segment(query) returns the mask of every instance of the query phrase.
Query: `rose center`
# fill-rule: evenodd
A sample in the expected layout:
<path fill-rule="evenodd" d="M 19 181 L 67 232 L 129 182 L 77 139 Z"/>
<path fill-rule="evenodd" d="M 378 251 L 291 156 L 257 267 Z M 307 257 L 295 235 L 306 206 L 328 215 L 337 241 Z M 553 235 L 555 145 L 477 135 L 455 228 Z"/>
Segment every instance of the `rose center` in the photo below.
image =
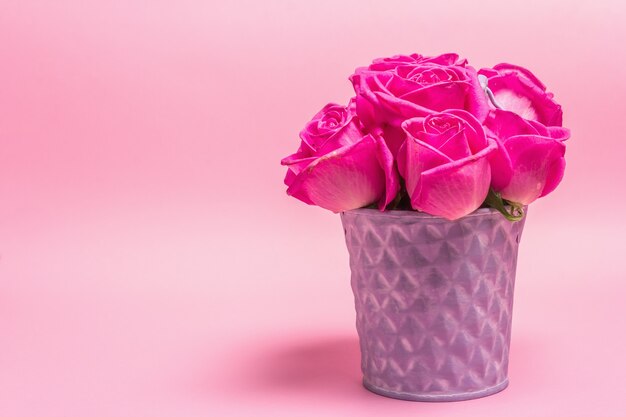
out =
<path fill-rule="evenodd" d="M 342 114 L 335 112 L 325 114 L 318 123 L 318 128 L 322 130 L 333 130 L 337 128 L 341 125 L 342 121 Z"/>
<path fill-rule="evenodd" d="M 440 77 L 435 73 L 431 71 L 427 71 L 419 73 L 411 77 L 411 80 L 423 85 L 433 84 L 441 81 Z"/>
<path fill-rule="evenodd" d="M 442 133 L 452 128 L 459 128 L 459 124 L 457 120 L 453 118 L 445 117 L 433 117 L 428 120 L 428 125 L 437 132 Z"/>

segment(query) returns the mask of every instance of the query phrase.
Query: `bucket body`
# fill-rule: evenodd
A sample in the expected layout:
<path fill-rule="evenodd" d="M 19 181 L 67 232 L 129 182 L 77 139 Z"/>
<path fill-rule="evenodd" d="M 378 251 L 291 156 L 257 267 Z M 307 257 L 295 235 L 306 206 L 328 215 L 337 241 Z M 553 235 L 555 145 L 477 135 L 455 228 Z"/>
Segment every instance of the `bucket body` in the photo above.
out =
<path fill-rule="evenodd" d="M 375 393 L 394 398 L 419 401 L 453 401 L 477 398 L 493 394 L 506 388 L 512 316 L 514 286 L 518 247 L 525 220 L 511 223 L 494 209 L 481 209 L 454 222 L 414 211 L 379 211 L 372 209 L 359 209 L 341 213 L 350 260 L 351 284 L 355 299 L 357 331 L 359 335 L 364 386 Z"/>

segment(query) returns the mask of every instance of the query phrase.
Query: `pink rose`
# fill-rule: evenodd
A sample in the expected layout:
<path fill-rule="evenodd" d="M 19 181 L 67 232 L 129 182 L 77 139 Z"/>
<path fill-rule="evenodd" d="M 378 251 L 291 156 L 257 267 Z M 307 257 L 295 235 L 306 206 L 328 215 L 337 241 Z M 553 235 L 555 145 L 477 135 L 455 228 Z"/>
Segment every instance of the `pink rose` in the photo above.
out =
<path fill-rule="evenodd" d="M 522 67 L 505 63 L 501 63 L 490 69 L 481 69 L 478 73 L 487 77 L 489 89 L 493 92 L 497 103 L 504 110 L 511 111 L 528 120 L 537 121 L 547 126 L 562 126 L 562 107 L 554 101 L 552 93 L 547 92 L 544 84 L 533 74 L 528 70 Z"/>
<path fill-rule="evenodd" d="M 308 122 L 300 133 L 301 145 L 297 153 L 300 157 L 308 157 L 327 153 L 341 146 L 351 143 L 353 138 L 362 136 L 359 120 L 355 116 L 355 105 L 352 99 L 347 107 L 331 103 L 325 106 Z M 343 134 L 338 135 L 339 131 Z"/>
<path fill-rule="evenodd" d="M 458 55 L 454 53 L 448 53 L 433 57 L 429 57 L 414 53 L 410 55 L 397 55 L 386 58 L 379 58 L 374 60 L 367 69 L 374 71 L 385 71 L 394 69 L 399 66 L 408 65 L 424 64 L 431 63 L 444 66 L 453 65 L 466 66 L 468 60 L 464 59 L 459 59 Z"/>
<path fill-rule="evenodd" d="M 488 137 L 494 138 L 498 144 L 498 149 L 492 158 L 492 188 L 501 194 L 502 198 L 509 201 L 526 205 L 554 190 L 561 180 L 563 176 L 565 165 L 564 155 L 565 147 L 564 141 L 571 135 L 568 129 L 560 127 L 547 127 L 537 122 L 524 119 L 511 111 L 493 110 L 485 122 Z"/>
<path fill-rule="evenodd" d="M 402 56 L 377 60 L 368 68 L 358 68 L 350 78 L 356 92 L 356 112 L 367 130 L 382 126 L 385 138 L 394 156 L 406 137 L 400 126 L 405 120 L 415 117 L 422 117 L 449 109 L 464 109 L 475 115 L 480 121 L 484 120 L 489 109 L 486 97 L 479 83 L 476 71 L 461 61 L 460 65 L 448 63 L 459 59 L 456 55 L 451 54 L 433 58 L 425 58 L 418 55 L 406 57 Z M 375 69 L 386 68 L 383 72 Z"/>
<path fill-rule="evenodd" d="M 405 180 L 406 188 L 411 200 L 411 204 L 414 209 L 452 220 L 465 216 L 481 206 L 488 192 L 491 180 L 491 171 L 488 157 L 495 151 L 497 146 L 495 141 L 486 137 L 480 122 L 471 114 L 462 110 L 447 110 L 441 113 L 432 114 L 422 118 L 414 118 L 401 123 L 407 137 L 398 154 L 398 167 L 401 175 Z"/>
<path fill-rule="evenodd" d="M 329 104 L 316 114 L 299 135 L 302 139 L 300 147 L 296 153 L 285 158 L 280 162 L 289 168 L 284 182 L 288 187 L 288 194 L 308 204 L 315 205 L 337 212 L 363 207 L 377 202 L 382 211 L 395 197 L 399 188 L 399 181 L 393 163 L 393 158 L 383 139 L 378 132 L 363 134 L 352 101 L 348 108 L 334 104 Z"/>

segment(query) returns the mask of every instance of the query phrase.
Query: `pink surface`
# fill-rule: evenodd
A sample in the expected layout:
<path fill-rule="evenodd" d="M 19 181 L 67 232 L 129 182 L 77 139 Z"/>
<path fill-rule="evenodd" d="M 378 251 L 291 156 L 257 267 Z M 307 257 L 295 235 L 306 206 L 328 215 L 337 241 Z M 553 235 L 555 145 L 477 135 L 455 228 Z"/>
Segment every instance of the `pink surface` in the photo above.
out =
<path fill-rule="evenodd" d="M 626 142 L 623 132 L 626 57 L 623 51 L 625 8 L 620 2 L 529 2 L 515 6 L 505 2 L 386 2 L 384 7 L 364 2 L 224 2 L 178 1 L 41 2 L 7 0 L 0 5 L 0 417 L 93 416 L 303 416 L 340 415 L 625 416 L 626 339 L 622 316 L 626 314 L 623 216 Z M 566 155 L 568 166 L 563 183 L 551 196 L 532 205 L 520 252 L 514 316 L 509 389 L 493 397 L 455 404 L 410 403 L 379 397 L 362 389 L 347 254 L 338 217 L 285 196 L 279 159 L 297 147 L 297 131 L 328 101 L 345 102 L 352 92 L 345 75 L 375 57 L 414 52 L 430 54 L 456 50 L 480 67 L 508 60 L 529 67 L 549 86 L 565 109 L 565 124 L 574 132 Z"/>

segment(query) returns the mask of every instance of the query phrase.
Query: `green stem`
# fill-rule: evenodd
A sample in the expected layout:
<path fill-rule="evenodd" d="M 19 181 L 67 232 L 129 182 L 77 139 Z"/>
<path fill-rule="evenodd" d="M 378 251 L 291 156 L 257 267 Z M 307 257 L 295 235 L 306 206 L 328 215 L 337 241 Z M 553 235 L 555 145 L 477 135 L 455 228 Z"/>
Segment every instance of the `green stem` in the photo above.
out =
<path fill-rule="evenodd" d="M 490 188 L 487 196 L 485 202 L 486 205 L 495 209 L 499 211 L 508 220 L 514 222 L 519 221 L 523 218 L 524 214 L 523 206 L 521 204 L 510 202 L 506 200 L 502 199 L 499 193 Z"/>

